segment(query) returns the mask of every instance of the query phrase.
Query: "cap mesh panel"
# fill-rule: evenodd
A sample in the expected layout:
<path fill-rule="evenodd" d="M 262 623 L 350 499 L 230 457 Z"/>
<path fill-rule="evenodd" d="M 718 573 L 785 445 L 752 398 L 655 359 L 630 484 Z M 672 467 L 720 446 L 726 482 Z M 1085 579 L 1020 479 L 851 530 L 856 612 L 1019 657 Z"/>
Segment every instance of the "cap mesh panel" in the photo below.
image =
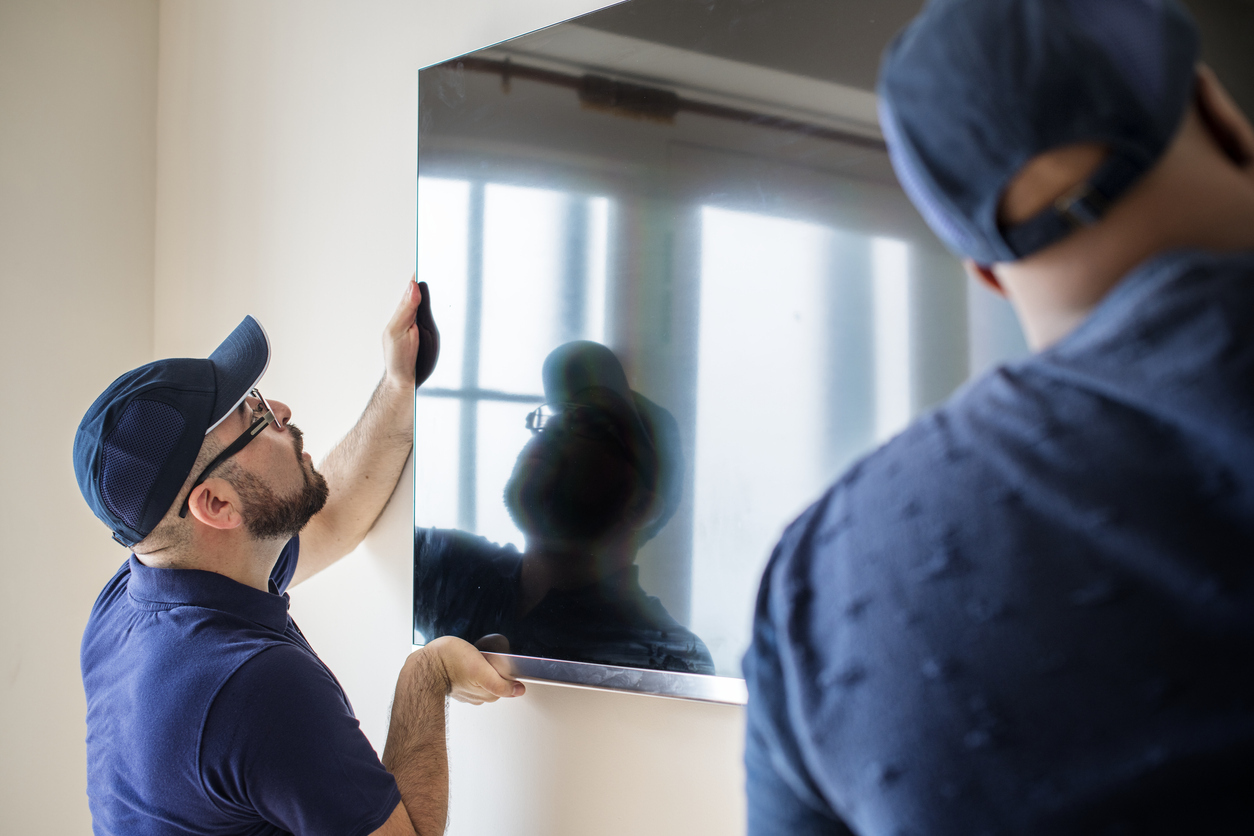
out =
<path fill-rule="evenodd" d="M 167 404 L 149 400 L 136 400 L 128 405 L 117 425 L 102 444 L 101 492 L 107 507 L 130 527 L 139 529 L 144 507 L 160 469 L 174 449 L 184 429 L 184 419 L 177 409 Z"/>

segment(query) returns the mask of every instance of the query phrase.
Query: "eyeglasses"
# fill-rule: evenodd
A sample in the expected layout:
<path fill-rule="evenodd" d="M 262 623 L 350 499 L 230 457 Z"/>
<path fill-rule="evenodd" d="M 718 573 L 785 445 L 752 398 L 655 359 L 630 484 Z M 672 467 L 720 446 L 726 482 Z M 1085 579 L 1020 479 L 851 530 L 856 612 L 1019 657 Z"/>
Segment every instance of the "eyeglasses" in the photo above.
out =
<path fill-rule="evenodd" d="M 190 493 L 207 479 L 211 472 L 224 461 L 241 450 L 270 425 L 280 423 L 277 417 L 258 389 L 254 388 L 248 393 L 258 401 L 258 406 L 252 410 L 255 417 L 249 428 L 229 445 L 204 468 L 193 484 L 182 504 L 179 516 L 184 519 L 189 511 Z"/>
<path fill-rule="evenodd" d="M 526 427 L 534 434 L 557 431 L 568 433 L 582 438 L 614 444 L 620 448 L 632 462 L 636 460 L 630 446 L 626 441 L 618 423 L 610 413 L 597 407 L 572 403 L 552 403 L 543 405 L 526 416 Z"/>

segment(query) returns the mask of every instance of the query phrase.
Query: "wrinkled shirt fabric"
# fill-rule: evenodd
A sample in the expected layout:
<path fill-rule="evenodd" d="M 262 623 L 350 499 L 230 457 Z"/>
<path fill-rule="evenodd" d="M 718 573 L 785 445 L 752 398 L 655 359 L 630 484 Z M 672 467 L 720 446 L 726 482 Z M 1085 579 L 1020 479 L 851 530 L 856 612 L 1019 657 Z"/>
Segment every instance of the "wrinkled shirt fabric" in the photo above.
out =
<path fill-rule="evenodd" d="M 765 571 L 757 602 L 753 641 L 743 663 L 749 687 L 747 762 L 751 836 L 857 833 L 861 836 L 1020 834 L 1244 833 L 1254 819 L 1254 491 L 1254 253 L 1175 252 L 1156 258 L 1126 276 L 1076 331 L 1045 352 L 985 375 L 853 467 L 786 531 Z"/>

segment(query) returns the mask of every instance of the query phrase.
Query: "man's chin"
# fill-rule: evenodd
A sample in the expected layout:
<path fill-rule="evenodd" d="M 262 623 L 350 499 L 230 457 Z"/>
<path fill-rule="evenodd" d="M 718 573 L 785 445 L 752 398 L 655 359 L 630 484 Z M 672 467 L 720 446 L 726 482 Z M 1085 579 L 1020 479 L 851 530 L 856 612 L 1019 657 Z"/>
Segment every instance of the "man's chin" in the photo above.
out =
<path fill-rule="evenodd" d="M 329 490 L 324 477 L 314 471 L 307 475 L 303 488 L 296 496 L 281 501 L 270 490 L 256 491 L 245 498 L 245 523 L 255 539 L 289 539 L 298 534 L 325 505 L 329 496 Z"/>

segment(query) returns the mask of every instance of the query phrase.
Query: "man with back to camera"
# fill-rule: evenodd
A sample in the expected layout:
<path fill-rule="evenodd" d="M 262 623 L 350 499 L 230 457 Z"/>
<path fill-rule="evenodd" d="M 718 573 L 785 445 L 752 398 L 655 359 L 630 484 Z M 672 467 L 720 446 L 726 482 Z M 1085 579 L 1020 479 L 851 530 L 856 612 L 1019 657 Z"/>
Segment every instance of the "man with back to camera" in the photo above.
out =
<path fill-rule="evenodd" d="M 786 531 L 764 575 L 745 669 L 750 691 L 747 750 L 750 834 L 1198 834 L 1247 832 L 1254 809 L 1254 183 L 1254 131 L 1199 58 L 1197 30 L 1176 0 L 934 0 L 886 51 L 879 84 L 881 120 L 898 178 L 933 229 L 979 278 L 1010 298 L 1036 355 L 979 379 L 856 465 Z"/>
<path fill-rule="evenodd" d="M 94 607 L 82 640 L 82 671 L 87 698 L 88 793 L 96 834 L 316 834 L 396 836 L 444 832 L 447 809 L 446 695 L 474 704 L 523 693 L 523 685 L 502 679 L 473 646 L 454 638 L 441 638 L 410 654 L 399 675 L 382 763 L 362 733 L 345 694 L 287 613 L 287 590 L 352 551 L 370 530 L 391 494 L 412 446 L 413 390 L 434 364 L 435 331 L 418 285 L 411 281 L 384 335 L 386 373 L 356 425 L 315 470 L 286 404 L 264 398 L 256 388 L 271 358 L 268 338 L 253 317 L 247 317 L 207 359 L 161 359 L 120 376 L 90 407 L 73 444 L 76 476 L 89 506 L 133 554 L 104 589 Z"/>

